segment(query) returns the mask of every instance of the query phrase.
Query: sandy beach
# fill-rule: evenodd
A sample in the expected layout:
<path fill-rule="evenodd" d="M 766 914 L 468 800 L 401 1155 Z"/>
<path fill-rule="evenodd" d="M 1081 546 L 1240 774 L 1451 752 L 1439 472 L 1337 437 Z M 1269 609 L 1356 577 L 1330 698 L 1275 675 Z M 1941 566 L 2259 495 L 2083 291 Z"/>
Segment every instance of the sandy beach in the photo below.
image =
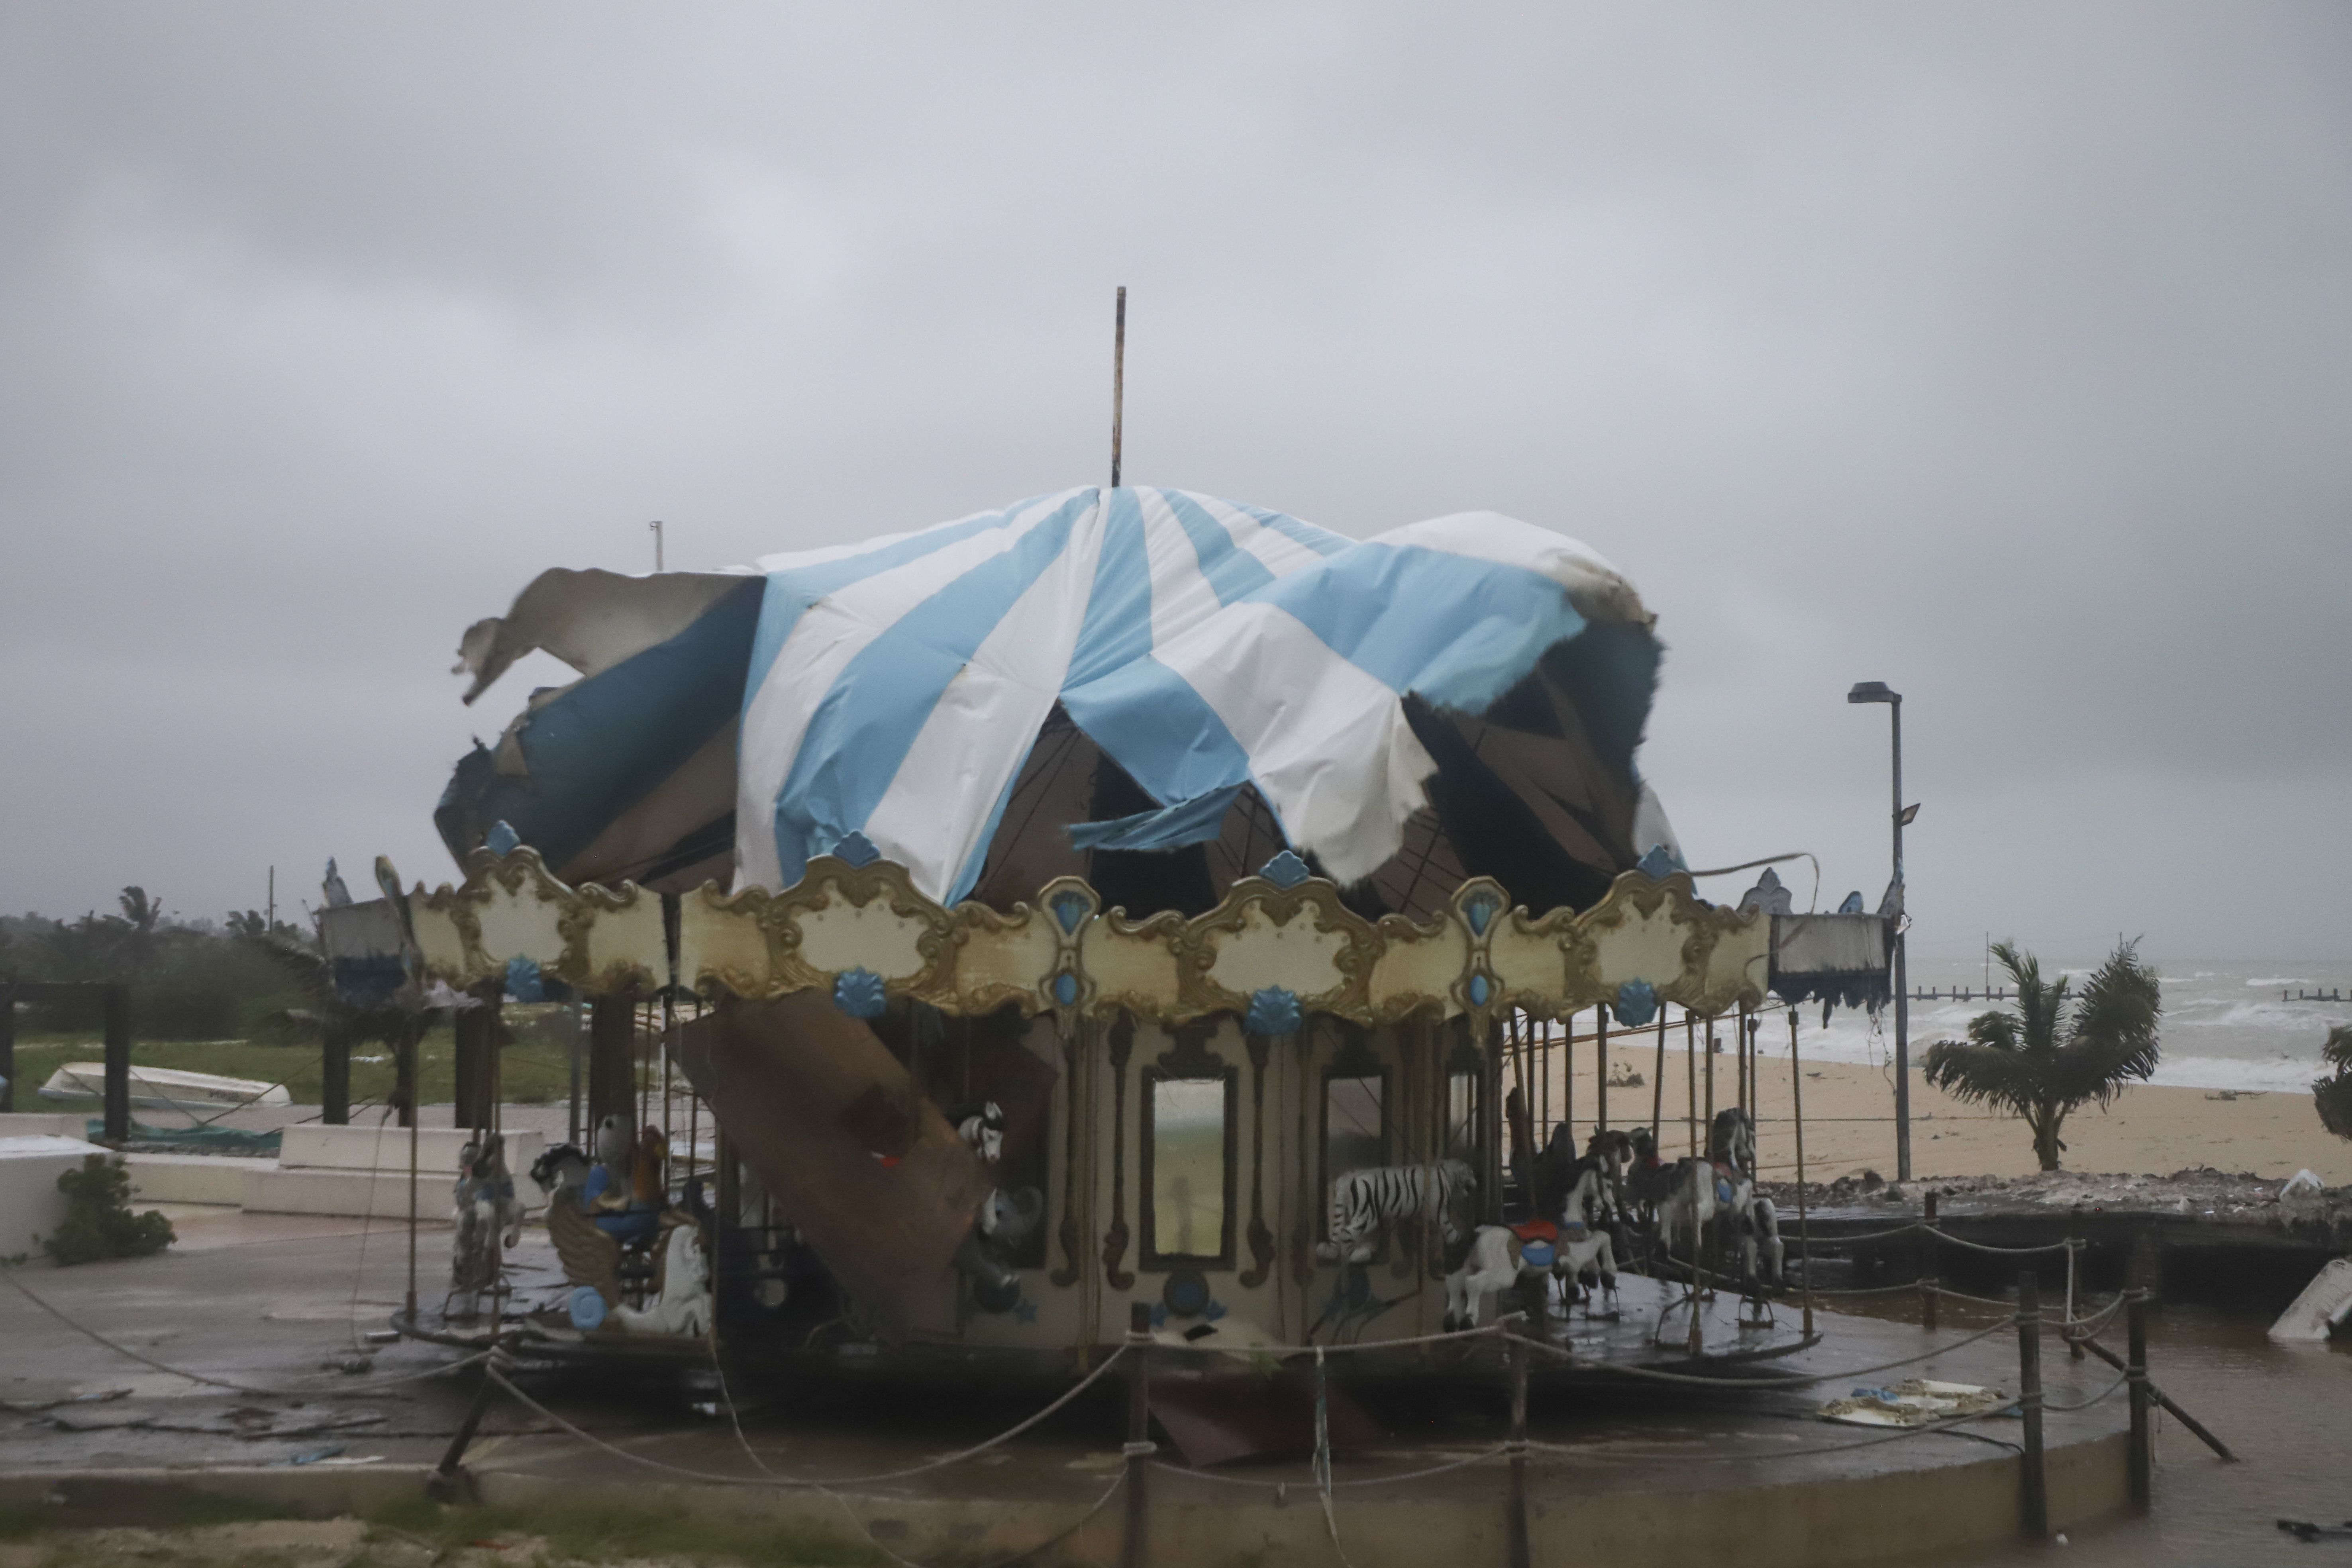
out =
<path fill-rule="evenodd" d="M 2201 1166 L 2282 1179 L 2307 1167 L 2331 1186 L 2352 1183 L 2352 1145 L 2322 1128 L 2308 1093 L 2229 1092 L 2137 1084 L 2125 1090 L 2105 1111 L 2089 1104 L 2067 1117 L 2063 1168 L 2080 1173 L 2165 1174 Z M 1895 1173 L 1892 1068 L 1807 1060 L 1801 1063 L 1807 1179 L 1822 1183 L 1872 1168 L 1892 1180 Z M 2022 1121 L 1960 1102 L 1926 1085 L 1914 1064 L 1911 1092 L 1914 1173 L 1917 1177 L 2029 1175 L 2039 1169 Z M 1764 1054 L 1757 1103 L 1760 1165 L 1766 1176 L 1785 1181 L 1796 1174 L 1790 1065 L 1784 1037 L 1780 1052 Z M 1611 1087 L 1606 1106 L 1611 1125 L 1647 1124 L 1653 1117 L 1654 1038 L 1644 1047 L 1611 1046 L 1612 1075 L 1641 1074 L 1642 1087 Z M 1679 1028 L 1669 1032 L 1661 1119 L 1662 1145 L 1669 1156 L 1688 1151 L 1689 1066 Z M 1596 1107 L 1594 1044 L 1580 1038 L 1572 1107 L 1580 1143 L 1589 1134 Z M 1717 1107 L 1736 1103 L 1736 1059 L 1727 1051 L 1714 1058 Z M 1561 1118 L 1566 1099 L 1559 1046 L 1550 1051 L 1550 1121 Z M 1697 1093 L 1703 1128 L 1706 1092 L 1702 1056 Z"/>

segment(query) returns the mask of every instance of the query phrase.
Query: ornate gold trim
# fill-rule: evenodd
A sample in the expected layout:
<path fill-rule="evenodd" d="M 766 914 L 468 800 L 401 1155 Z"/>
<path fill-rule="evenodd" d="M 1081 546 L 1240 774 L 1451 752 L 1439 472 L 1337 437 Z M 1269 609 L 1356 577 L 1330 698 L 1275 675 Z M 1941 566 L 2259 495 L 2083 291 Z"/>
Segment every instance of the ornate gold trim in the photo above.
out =
<path fill-rule="evenodd" d="M 1185 924 L 1177 941 L 1180 1018 L 1188 1019 L 1218 1011 L 1246 1012 L 1251 998 L 1216 982 L 1212 974 L 1222 951 L 1215 939 L 1221 934 L 1238 937 L 1248 929 L 1253 912 L 1261 913 L 1277 928 L 1286 928 L 1303 914 L 1311 916 L 1315 933 L 1341 936 L 1342 946 L 1332 960 L 1339 977 L 1331 987 L 1297 995 L 1302 1009 L 1338 1014 L 1360 1022 L 1369 1021 L 1370 973 L 1381 949 L 1381 938 L 1372 924 L 1346 906 L 1335 883 L 1316 877 L 1286 888 L 1260 876 L 1234 881 L 1218 906 Z"/>
<path fill-rule="evenodd" d="M 881 859 L 859 866 L 822 855 L 791 890 L 724 893 L 713 883 L 681 895 L 683 983 L 757 999 L 833 985 L 840 973 L 809 956 L 828 912 L 860 911 L 886 917 L 888 956 L 871 962 L 889 996 L 914 998 L 951 1015 L 973 1016 L 1016 1005 L 1024 1017 L 1149 1019 L 1171 1028 L 1223 1013 L 1246 1016 L 1258 975 L 1296 976 L 1267 982 L 1295 992 L 1301 1011 L 1364 1025 L 1392 1024 L 1430 1011 L 1482 1024 L 1517 1009 L 1551 1019 L 1613 1000 L 1625 978 L 1647 979 L 1660 998 L 1711 1016 L 1764 1001 L 1761 975 L 1712 972 L 1727 938 L 1753 936 L 1757 917 L 1701 901 L 1689 874 L 1622 873 L 1591 910 L 1530 913 L 1487 877 L 1465 881 L 1443 913 L 1425 925 L 1394 915 L 1369 922 L 1346 905 L 1333 883 L 1315 877 L 1287 887 L 1259 876 L 1235 881 L 1216 907 L 1189 920 L 1171 911 L 1132 919 L 1078 877 L 1059 877 L 1007 913 L 971 901 L 943 908 L 916 889 L 906 868 Z M 485 949 L 484 916 L 499 898 L 550 907 L 562 952 L 537 956 L 551 976 L 595 995 L 642 990 L 663 983 L 673 954 L 655 950 L 646 893 L 635 885 L 566 887 L 527 845 L 504 857 L 475 851 L 462 883 L 411 895 L 444 933 L 434 977 L 462 986 L 495 979 L 503 965 Z M 1649 961 L 1674 973 L 1603 976 L 1602 950 L 1612 935 L 1663 915 L 1673 926 L 1673 956 L 1664 930 L 1652 933 Z M 1320 952 L 1303 962 L 1282 943 L 1272 958 L 1255 946 L 1273 934 L 1312 935 Z M 857 941 L 829 930 L 827 961 L 853 959 Z M 603 922 L 626 915 L 631 928 L 596 941 Z M 449 972 L 451 946 L 462 955 L 462 972 Z"/>

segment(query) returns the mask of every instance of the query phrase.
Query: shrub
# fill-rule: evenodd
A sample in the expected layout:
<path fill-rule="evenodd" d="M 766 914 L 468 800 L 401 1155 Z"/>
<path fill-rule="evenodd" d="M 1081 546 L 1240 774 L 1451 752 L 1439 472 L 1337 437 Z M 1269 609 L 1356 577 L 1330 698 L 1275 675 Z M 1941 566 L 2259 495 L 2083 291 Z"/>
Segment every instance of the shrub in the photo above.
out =
<path fill-rule="evenodd" d="M 129 1206 L 130 1185 L 126 1167 L 119 1158 L 94 1154 L 85 1158 L 81 1169 L 60 1174 L 57 1186 L 68 1197 L 68 1212 L 57 1233 L 42 1241 L 45 1250 L 61 1266 L 117 1258 L 145 1256 L 163 1249 L 176 1239 L 169 1218 L 154 1210 L 134 1216 Z"/>

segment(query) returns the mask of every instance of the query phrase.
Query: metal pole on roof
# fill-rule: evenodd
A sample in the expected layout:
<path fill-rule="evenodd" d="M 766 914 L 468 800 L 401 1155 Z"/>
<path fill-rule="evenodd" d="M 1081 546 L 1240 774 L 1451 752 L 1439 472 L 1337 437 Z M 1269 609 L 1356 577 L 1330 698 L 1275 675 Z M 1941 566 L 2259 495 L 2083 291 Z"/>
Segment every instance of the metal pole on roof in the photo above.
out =
<path fill-rule="evenodd" d="M 1906 925 L 1907 892 L 1905 880 L 1903 830 L 1918 808 L 1905 806 L 1903 799 L 1901 735 L 1901 696 L 1882 682 L 1860 682 L 1848 692 L 1848 702 L 1856 705 L 1876 704 L 1889 706 L 1891 723 L 1892 843 L 1893 873 L 1890 940 L 1893 947 L 1893 985 L 1895 1019 L 1895 1084 L 1897 1181 L 1911 1180 L 1911 1151 L 1908 1081 Z"/>
<path fill-rule="evenodd" d="M 1120 486 L 1123 409 L 1123 365 L 1127 290 L 1123 285 L 1117 288 L 1116 310 L 1112 430 L 1111 440 L 1111 488 Z"/>
<path fill-rule="evenodd" d="M 656 572 L 659 574 L 665 570 L 664 559 L 664 545 L 665 525 L 661 520 L 654 520 L 647 525 L 653 534 L 656 549 Z"/>

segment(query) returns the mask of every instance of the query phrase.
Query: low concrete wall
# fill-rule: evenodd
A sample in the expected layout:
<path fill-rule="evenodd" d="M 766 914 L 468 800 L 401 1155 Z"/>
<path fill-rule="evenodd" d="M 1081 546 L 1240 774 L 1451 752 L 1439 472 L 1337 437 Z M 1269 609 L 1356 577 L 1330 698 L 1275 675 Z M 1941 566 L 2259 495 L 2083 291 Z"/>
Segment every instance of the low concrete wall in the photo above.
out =
<path fill-rule="evenodd" d="M 41 1236 L 53 1234 L 63 1219 L 68 1201 L 56 1184 L 60 1174 L 80 1168 L 87 1155 L 107 1154 L 106 1150 L 76 1138 L 44 1135 L 0 1137 L 0 1258 L 35 1250 Z"/>
<path fill-rule="evenodd" d="M 1876 1561 L 2015 1540 L 2020 1511 L 2017 1458 L 1992 1454 L 1980 1460 L 1874 1474 L 1643 1490 L 1639 1486 L 1580 1484 L 1594 1474 L 1538 1467 L 1528 1517 L 1534 1563 L 1569 1568 L 1598 1562 L 1736 1563 L 1742 1568 L 1790 1568 Z M 625 1500 L 649 1508 L 677 1504 L 699 1513 L 793 1520 L 817 1529 L 849 1534 L 843 1502 L 891 1551 L 920 1559 L 990 1557 L 1023 1550 L 1069 1528 L 1098 1492 L 1074 1500 L 925 1496 L 902 1484 L 871 1495 L 665 1484 L 649 1479 L 627 1485 Z M 132 1514 L 142 1498 L 187 1490 L 265 1501 L 319 1515 L 362 1512 L 425 1488 L 425 1467 L 369 1467 L 363 1469 L 266 1469 L 0 1476 L 0 1505 L 56 1497 L 63 1525 L 86 1513 Z M 1498 1462 L 1418 1495 L 1373 1486 L 1339 1492 L 1336 1513 L 1349 1558 L 1360 1568 L 1485 1568 L 1505 1563 L 1507 1470 Z M 1297 1485 L 1286 1495 L 1155 1472 L 1150 1479 L 1151 1549 L 1157 1561 L 1195 1565 L 1329 1562 L 1331 1547 L 1312 1490 Z M 2117 1433 L 2051 1449 L 2047 1457 L 2051 1528 L 2078 1531 L 2126 1509 L 2125 1437 Z M 495 1470 L 473 1478 L 482 1500 L 505 1505 L 560 1503 L 590 1492 L 612 1500 L 615 1490 Z M 1115 1559 L 1124 1509 L 1115 1499 L 1077 1532 L 1038 1557 L 1040 1563 L 1098 1563 Z"/>
<path fill-rule="evenodd" d="M 410 1161 L 411 1131 L 390 1124 L 380 1128 L 371 1124 L 335 1125 L 310 1124 L 284 1128 L 278 1158 L 282 1166 L 341 1170 L 408 1171 Z M 427 1175 L 445 1174 L 454 1179 L 460 1154 L 472 1134 L 463 1128 L 422 1128 L 415 1130 L 417 1169 Z M 542 1151 L 542 1134 L 528 1129 L 506 1133 L 508 1166 L 520 1180 Z"/>
<path fill-rule="evenodd" d="M 405 1217 L 410 1205 L 410 1133 L 395 1126 L 311 1125 L 285 1128 L 278 1161 L 244 1176 L 239 1201 L 248 1211 L 349 1217 Z M 459 1157 L 471 1134 L 461 1129 L 416 1129 L 416 1207 L 421 1218 L 448 1218 Z M 507 1133 L 507 1163 L 527 1212 L 543 1207 L 543 1197 L 527 1173 L 542 1150 L 542 1135 L 534 1129 Z"/>
<path fill-rule="evenodd" d="M 31 1471 L 0 1475 L 0 1508 L 41 1503 L 56 1511 L 47 1515 L 59 1529 L 140 1523 L 143 1518 L 168 1517 L 173 1502 L 193 1496 L 228 1498 L 276 1507 L 313 1517 L 363 1515 L 390 1502 L 422 1493 L 431 1468 L 406 1464 L 325 1469 L 284 1467 L 226 1468 L 194 1472 L 176 1469 L 131 1469 L 88 1472 Z"/>
<path fill-rule="evenodd" d="M 124 1156 L 134 1202 L 240 1206 L 246 1201 L 248 1173 L 276 1169 L 276 1162 L 266 1158 L 134 1152 Z"/>
<path fill-rule="evenodd" d="M 0 1137 L 39 1135 L 83 1138 L 87 1136 L 89 1116 L 80 1113 L 17 1112 L 0 1113 Z"/>

